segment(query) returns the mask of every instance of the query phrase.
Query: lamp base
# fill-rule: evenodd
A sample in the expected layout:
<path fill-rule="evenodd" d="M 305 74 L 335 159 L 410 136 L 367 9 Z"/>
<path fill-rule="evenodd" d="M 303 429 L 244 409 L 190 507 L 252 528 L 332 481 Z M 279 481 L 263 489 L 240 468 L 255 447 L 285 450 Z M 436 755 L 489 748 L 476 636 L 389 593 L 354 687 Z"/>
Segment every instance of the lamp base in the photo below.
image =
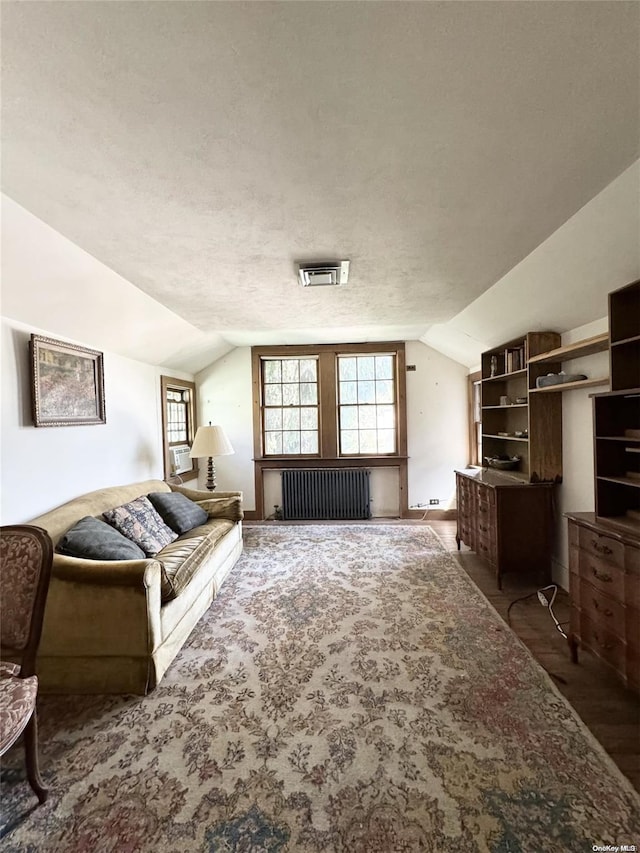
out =
<path fill-rule="evenodd" d="M 208 457 L 207 477 L 206 486 L 207 490 L 212 491 L 216 490 L 216 482 L 215 469 L 214 462 L 212 457 Z"/>

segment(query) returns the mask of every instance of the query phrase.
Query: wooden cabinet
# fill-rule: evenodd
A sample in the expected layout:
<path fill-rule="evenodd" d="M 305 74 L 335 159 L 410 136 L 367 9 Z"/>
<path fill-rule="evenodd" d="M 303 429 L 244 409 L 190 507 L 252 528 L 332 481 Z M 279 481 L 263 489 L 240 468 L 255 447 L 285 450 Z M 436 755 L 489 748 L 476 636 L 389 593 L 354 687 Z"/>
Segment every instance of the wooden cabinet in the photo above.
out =
<path fill-rule="evenodd" d="M 458 550 L 462 541 L 473 550 L 494 570 L 499 588 L 504 574 L 514 572 L 533 576 L 541 585 L 548 582 L 550 575 L 553 484 L 528 484 L 514 476 L 489 470 L 470 469 L 466 471 L 456 471 L 457 507 L 457 535 Z"/>
<path fill-rule="evenodd" d="M 560 363 L 548 362 L 537 364 L 530 358 L 558 347 L 560 343 L 560 335 L 553 332 L 530 332 L 525 335 L 501 345 L 482 354 L 482 458 L 501 456 L 521 457 L 515 474 L 524 482 L 560 482 L 562 478 L 562 419 L 561 400 L 557 395 L 545 399 L 530 393 L 535 388 L 537 377 L 554 370 L 560 371 Z"/>
<path fill-rule="evenodd" d="M 640 692 L 640 544 L 638 540 L 598 522 L 594 513 L 570 513 L 569 519 L 570 598 L 571 602 L 569 642 L 574 662 L 578 661 L 578 648 L 588 649 L 614 670 L 630 688 Z"/>

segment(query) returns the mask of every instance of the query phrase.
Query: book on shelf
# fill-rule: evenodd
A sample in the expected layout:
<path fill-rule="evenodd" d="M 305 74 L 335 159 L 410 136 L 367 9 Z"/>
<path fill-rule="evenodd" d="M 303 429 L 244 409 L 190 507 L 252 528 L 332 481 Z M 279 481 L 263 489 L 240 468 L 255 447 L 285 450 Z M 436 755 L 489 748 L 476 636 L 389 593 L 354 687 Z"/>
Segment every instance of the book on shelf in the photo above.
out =
<path fill-rule="evenodd" d="M 523 369 L 526 365 L 525 354 L 525 350 L 524 345 L 516 348 L 506 348 L 504 353 L 505 367 L 505 373 L 509 373 L 516 372 Z"/>

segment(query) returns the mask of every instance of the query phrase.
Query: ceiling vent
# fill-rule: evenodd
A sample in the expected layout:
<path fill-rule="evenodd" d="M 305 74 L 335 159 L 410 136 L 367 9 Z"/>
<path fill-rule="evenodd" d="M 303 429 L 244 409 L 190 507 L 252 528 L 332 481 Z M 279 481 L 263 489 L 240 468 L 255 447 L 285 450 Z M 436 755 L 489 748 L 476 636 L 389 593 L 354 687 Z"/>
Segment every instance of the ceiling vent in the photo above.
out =
<path fill-rule="evenodd" d="M 344 261 L 336 261 L 309 263 L 298 263 L 298 269 L 300 281 L 303 287 L 328 286 L 337 286 L 346 285 L 348 278 L 350 261 L 346 260 Z"/>

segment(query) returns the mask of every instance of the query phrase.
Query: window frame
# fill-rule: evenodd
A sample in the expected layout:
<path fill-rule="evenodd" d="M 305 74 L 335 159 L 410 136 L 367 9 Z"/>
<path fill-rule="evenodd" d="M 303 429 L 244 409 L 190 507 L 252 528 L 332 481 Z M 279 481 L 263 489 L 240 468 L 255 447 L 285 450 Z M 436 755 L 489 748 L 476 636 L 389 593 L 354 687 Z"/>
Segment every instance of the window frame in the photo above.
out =
<path fill-rule="evenodd" d="M 197 478 L 198 474 L 197 459 L 191 459 L 191 469 L 174 475 L 171 470 L 170 451 L 171 447 L 186 444 L 192 446 L 197 426 L 197 414 L 196 387 L 194 382 L 174 377 L 160 375 L 161 395 L 162 428 L 164 479 L 168 480 L 177 477 L 187 480 Z M 189 401 L 187 405 L 187 438 L 185 442 L 170 442 L 168 438 L 168 405 L 167 394 L 170 390 L 180 392 L 189 391 Z"/>
<path fill-rule="evenodd" d="M 300 360 L 306 357 L 310 361 L 312 357 L 308 353 L 306 356 L 289 353 L 287 355 L 261 354 L 258 367 L 260 374 L 259 378 L 260 392 L 260 444 L 263 457 L 271 459 L 291 458 L 296 459 L 301 457 L 308 458 L 315 458 L 319 456 L 321 447 L 321 402 L 320 379 L 320 357 L 312 356 L 316 363 L 317 402 L 313 404 L 300 404 L 294 408 L 315 408 L 317 412 L 318 453 L 268 454 L 264 451 L 266 426 L 265 421 L 266 410 L 270 408 L 287 408 L 283 405 L 274 407 L 265 404 L 263 399 L 264 385 L 272 384 L 264 381 L 262 367 L 267 360 Z M 282 382 L 278 384 L 288 384 Z"/>
<path fill-rule="evenodd" d="M 479 371 L 468 374 L 468 433 L 469 455 L 469 465 L 474 466 L 481 466 L 482 462 L 480 458 L 478 436 L 481 435 L 482 419 L 481 381 L 482 377 L 481 371 Z M 478 407 L 478 413 L 481 419 L 476 421 L 475 391 L 477 387 L 480 397 Z"/>
<path fill-rule="evenodd" d="M 252 370 L 254 460 L 256 509 L 252 517 L 259 519 L 264 517 L 263 471 L 315 467 L 332 468 L 397 468 L 399 472 L 399 500 L 400 516 L 405 518 L 408 510 L 407 431 L 406 395 L 406 359 L 404 342 L 383 341 L 372 343 L 267 346 L 251 347 Z M 338 355 L 364 355 L 368 354 L 395 354 L 395 372 L 397 436 L 395 453 L 375 455 L 339 455 L 338 410 Z M 319 427 L 319 454 L 263 455 L 261 360 L 263 356 L 272 357 L 318 357 Z"/>
<path fill-rule="evenodd" d="M 398 455 L 399 394 L 398 384 L 397 351 L 377 351 L 369 353 L 337 353 L 336 358 L 336 392 L 337 396 L 336 403 L 337 431 L 337 454 L 340 458 L 371 457 L 392 457 Z M 394 369 L 393 382 L 394 398 L 392 404 L 364 403 L 357 402 L 353 404 L 340 402 L 340 385 L 339 362 L 340 358 L 357 357 L 366 357 L 368 356 L 389 356 L 393 359 Z M 395 450 L 383 453 L 379 452 L 374 454 L 360 453 L 342 453 L 341 448 L 341 409 L 352 405 L 359 409 L 364 406 L 373 405 L 393 405 L 394 411 L 394 420 Z M 359 426 L 356 432 L 360 433 L 362 431 Z M 358 377 L 356 383 L 361 382 Z"/>

